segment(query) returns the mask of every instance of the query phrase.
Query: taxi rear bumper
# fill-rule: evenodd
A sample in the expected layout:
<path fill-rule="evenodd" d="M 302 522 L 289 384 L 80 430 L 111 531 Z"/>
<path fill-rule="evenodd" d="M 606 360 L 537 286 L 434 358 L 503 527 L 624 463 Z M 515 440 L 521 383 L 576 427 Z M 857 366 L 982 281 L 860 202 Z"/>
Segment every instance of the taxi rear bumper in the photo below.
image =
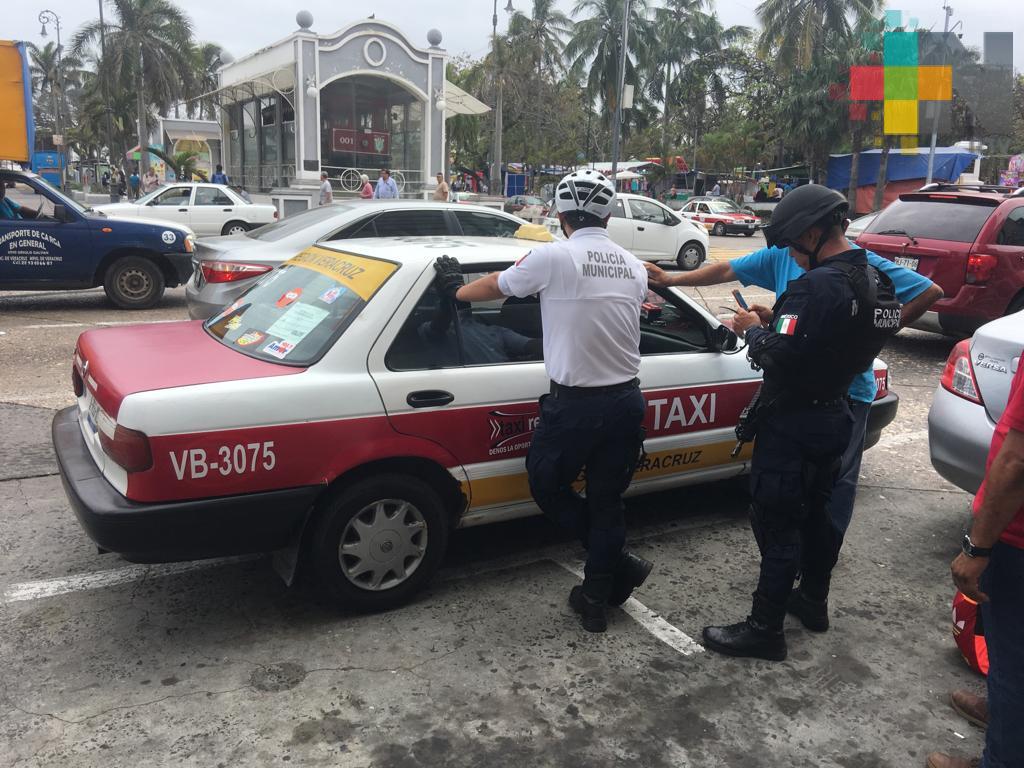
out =
<path fill-rule="evenodd" d="M 890 424 L 896 418 L 899 402 L 899 396 L 894 392 L 890 392 L 883 397 L 872 402 L 868 417 L 865 439 L 865 449 L 870 448 L 880 441 L 882 430 Z"/>
<path fill-rule="evenodd" d="M 104 478 L 93 460 L 83 437 L 75 406 L 60 410 L 53 419 L 51 433 L 63 486 L 71 506 L 86 533 L 100 549 L 118 553 L 129 561 L 143 563 L 170 562 L 277 550 L 288 546 L 301 530 L 321 485 L 206 499 L 160 503 L 138 503 L 125 498 Z"/>

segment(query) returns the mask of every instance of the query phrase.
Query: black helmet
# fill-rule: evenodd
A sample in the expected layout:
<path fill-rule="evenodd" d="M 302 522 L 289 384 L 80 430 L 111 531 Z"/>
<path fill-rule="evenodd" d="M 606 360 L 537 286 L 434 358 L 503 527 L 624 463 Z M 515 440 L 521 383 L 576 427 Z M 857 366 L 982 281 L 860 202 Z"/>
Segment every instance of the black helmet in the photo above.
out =
<path fill-rule="evenodd" d="M 772 213 L 771 223 L 765 230 L 765 235 L 768 246 L 787 247 L 809 229 L 817 224 L 832 223 L 841 224 L 848 212 L 848 204 L 846 198 L 838 192 L 818 184 L 807 184 L 796 188 L 787 194 L 777 205 Z"/>

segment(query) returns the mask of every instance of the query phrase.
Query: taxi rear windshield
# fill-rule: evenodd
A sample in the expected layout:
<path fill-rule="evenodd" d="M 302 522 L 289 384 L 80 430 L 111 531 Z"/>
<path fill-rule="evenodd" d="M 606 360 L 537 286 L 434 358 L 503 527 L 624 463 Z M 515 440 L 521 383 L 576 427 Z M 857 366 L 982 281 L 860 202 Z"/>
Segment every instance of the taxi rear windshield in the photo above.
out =
<path fill-rule="evenodd" d="M 268 362 L 301 366 L 309 365 L 320 359 L 358 315 L 399 266 L 393 262 L 313 247 L 299 254 L 265 277 L 233 303 L 205 323 L 204 327 L 215 339 L 237 351 Z"/>

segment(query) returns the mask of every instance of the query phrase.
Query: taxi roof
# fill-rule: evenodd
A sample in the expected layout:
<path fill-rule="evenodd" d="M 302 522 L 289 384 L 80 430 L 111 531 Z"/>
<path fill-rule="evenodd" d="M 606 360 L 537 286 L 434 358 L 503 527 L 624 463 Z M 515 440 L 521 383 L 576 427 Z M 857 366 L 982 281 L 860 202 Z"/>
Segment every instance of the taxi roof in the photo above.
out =
<path fill-rule="evenodd" d="M 317 247 L 358 255 L 377 258 L 425 267 L 442 255 L 455 256 L 462 264 L 473 264 L 517 260 L 542 243 L 534 240 L 498 237 L 448 236 L 425 236 L 397 238 L 359 238 L 317 243 Z"/>

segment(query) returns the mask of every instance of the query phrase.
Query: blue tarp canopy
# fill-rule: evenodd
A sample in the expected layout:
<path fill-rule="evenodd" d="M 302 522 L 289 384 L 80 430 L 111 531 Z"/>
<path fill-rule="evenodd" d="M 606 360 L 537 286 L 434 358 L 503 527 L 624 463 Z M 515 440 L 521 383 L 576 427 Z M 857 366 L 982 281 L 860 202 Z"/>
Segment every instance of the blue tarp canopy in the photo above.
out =
<path fill-rule="evenodd" d="M 927 178 L 929 148 L 923 147 L 912 151 L 892 149 L 889 155 L 887 174 L 887 181 L 901 181 Z M 976 161 L 977 155 L 955 147 L 936 147 L 933 179 L 953 182 Z M 850 181 L 852 154 L 830 155 L 827 171 L 827 187 L 839 190 L 847 190 Z M 877 183 L 881 156 L 881 149 L 860 152 L 858 186 L 873 185 Z"/>

